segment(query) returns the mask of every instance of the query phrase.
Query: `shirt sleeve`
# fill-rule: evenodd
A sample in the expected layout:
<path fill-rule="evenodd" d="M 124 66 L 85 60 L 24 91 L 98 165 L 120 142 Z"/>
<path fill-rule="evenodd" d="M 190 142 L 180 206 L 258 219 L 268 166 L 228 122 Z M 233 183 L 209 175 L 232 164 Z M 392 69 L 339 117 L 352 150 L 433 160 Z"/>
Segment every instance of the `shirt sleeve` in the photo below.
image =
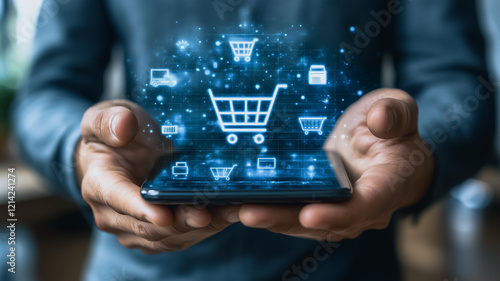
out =
<path fill-rule="evenodd" d="M 396 68 L 396 86 L 414 95 L 419 107 L 419 131 L 421 136 L 430 146 L 420 145 L 422 153 L 433 152 L 436 165 L 432 186 L 422 202 L 406 210 L 419 212 L 426 206 L 445 195 L 453 186 L 474 175 L 483 164 L 492 149 L 495 123 L 494 106 L 494 92 L 487 75 L 484 56 L 485 48 L 478 22 L 475 1 L 465 0 L 420 0 L 416 1 L 404 0 L 401 4 L 401 12 L 396 16 L 391 37 Z"/>
<path fill-rule="evenodd" d="M 57 13 L 45 14 L 41 13 L 38 20 L 30 68 L 23 85 L 10 110 L 10 119 L 14 137 L 24 160 L 47 178 L 55 193 L 72 197 L 81 207 L 86 205 L 81 195 L 79 185 L 76 181 L 74 170 L 74 149 L 81 136 L 80 123 L 85 110 L 100 99 L 103 89 L 103 75 L 109 60 L 114 37 L 103 0 L 73 0 L 63 4 L 57 3 Z M 54 1 L 44 1 L 41 10 L 53 9 Z"/>

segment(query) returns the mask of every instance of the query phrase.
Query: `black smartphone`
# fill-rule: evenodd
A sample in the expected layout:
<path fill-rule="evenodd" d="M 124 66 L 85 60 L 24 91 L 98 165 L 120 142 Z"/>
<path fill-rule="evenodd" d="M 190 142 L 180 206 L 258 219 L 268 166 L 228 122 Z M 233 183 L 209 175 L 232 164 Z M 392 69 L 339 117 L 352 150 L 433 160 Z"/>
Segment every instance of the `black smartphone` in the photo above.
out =
<path fill-rule="evenodd" d="M 150 203 L 173 205 L 184 204 L 209 205 L 255 203 L 287 203 L 334 202 L 344 201 L 350 198 L 352 193 L 352 187 L 344 167 L 342 160 L 338 154 L 332 153 L 323 159 L 316 158 L 314 170 L 322 170 L 323 176 L 319 178 L 312 178 L 296 177 L 291 177 L 285 172 L 283 177 L 277 177 L 271 180 L 265 178 L 267 173 L 277 174 L 272 172 L 276 170 L 277 158 L 257 158 L 256 167 L 246 167 L 258 173 L 262 171 L 260 179 L 250 178 L 246 179 L 240 175 L 248 172 L 238 171 L 238 164 L 226 167 L 206 167 L 204 175 L 207 179 L 201 179 L 197 177 L 190 177 L 190 168 L 187 162 L 176 161 L 169 165 L 164 162 L 158 162 L 156 169 L 157 173 L 153 174 L 143 185 L 141 191 L 142 197 Z M 310 173 L 311 166 L 305 166 L 305 174 Z M 290 164 L 282 163 L 282 167 L 290 169 Z"/>

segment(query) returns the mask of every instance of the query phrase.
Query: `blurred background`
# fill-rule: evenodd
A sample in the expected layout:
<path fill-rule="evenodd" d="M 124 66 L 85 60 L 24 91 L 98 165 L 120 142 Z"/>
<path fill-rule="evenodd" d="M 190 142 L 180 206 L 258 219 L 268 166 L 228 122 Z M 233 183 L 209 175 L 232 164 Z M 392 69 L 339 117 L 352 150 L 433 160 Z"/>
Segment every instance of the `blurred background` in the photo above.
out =
<path fill-rule="evenodd" d="M 25 73 L 29 59 L 36 19 L 40 12 L 49 13 L 54 11 L 38 11 L 42 0 L 0 0 L 0 170 L 0 183 L 7 182 L 7 167 L 16 167 L 17 186 L 16 191 L 16 208 L 19 221 L 16 231 L 18 272 L 15 280 L 51 280 L 78 280 L 84 263 L 90 238 L 90 228 L 75 204 L 49 192 L 43 180 L 21 162 L 14 143 L 9 138 L 7 109 Z M 495 153 L 475 177 L 454 188 L 447 197 L 428 208 L 416 223 L 410 218 L 400 221 L 398 228 L 398 250 L 403 269 L 404 281 L 425 280 L 435 281 L 500 280 L 500 169 L 498 153 Z M 488 60 L 493 85 L 500 88 L 500 41 L 492 39 L 491 34 L 500 34 L 500 0 L 481 0 L 479 4 L 483 29 L 488 42 Z M 120 58 L 120 50 L 116 50 L 115 58 L 108 69 L 106 97 L 117 97 L 123 88 L 123 69 Z M 0 257 L 7 255 L 6 240 L 9 234 L 5 226 L 0 225 Z M 6 210 L 7 193 L 0 190 L 0 210 Z M 6 264 L 0 262 L 0 280 L 8 280 Z M 500 151 L 500 138 L 496 137 L 497 151 Z M 6 221 L 5 215 L 1 215 L 1 224 Z M 497 98 L 497 108 L 500 109 L 500 98 Z"/>

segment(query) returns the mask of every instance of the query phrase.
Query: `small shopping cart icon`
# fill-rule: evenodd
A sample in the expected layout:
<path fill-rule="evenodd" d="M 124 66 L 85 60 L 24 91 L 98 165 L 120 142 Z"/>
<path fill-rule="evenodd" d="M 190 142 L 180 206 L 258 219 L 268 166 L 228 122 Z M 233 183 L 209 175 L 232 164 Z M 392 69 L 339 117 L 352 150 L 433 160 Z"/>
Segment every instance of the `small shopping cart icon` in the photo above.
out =
<path fill-rule="evenodd" d="M 267 131 L 266 127 L 268 122 L 278 93 L 280 89 L 287 89 L 287 84 L 278 84 L 275 88 L 273 95 L 270 97 L 214 97 L 212 90 L 208 88 L 208 91 L 218 118 L 219 124 L 223 132 L 228 132 L 232 133 L 227 136 L 227 141 L 231 144 L 235 144 L 238 140 L 236 133 L 258 133 L 252 138 L 256 144 L 262 144 L 265 139 L 261 133 Z"/>
<path fill-rule="evenodd" d="M 317 132 L 321 136 L 323 132 L 321 131 L 323 124 L 326 119 L 326 117 L 300 117 L 299 120 L 301 126 L 303 131 L 304 131 L 305 135 L 308 135 L 310 131 L 311 132 Z"/>
<path fill-rule="evenodd" d="M 234 55 L 234 61 L 239 62 L 243 57 L 246 62 L 250 62 L 252 53 L 255 43 L 259 40 L 256 38 L 252 39 L 254 40 L 248 41 L 229 41 L 231 47 Z"/>
<path fill-rule="evenodd" d="M 237 165 L 238 164 L 235 164 L 231 167 L 211 167 L 210 169 L 215 180 L 219 180 L 220 178 L 224 178 L 227 180 L 231 179 L 229 178 L 230 175 L 233 170 Z"/>

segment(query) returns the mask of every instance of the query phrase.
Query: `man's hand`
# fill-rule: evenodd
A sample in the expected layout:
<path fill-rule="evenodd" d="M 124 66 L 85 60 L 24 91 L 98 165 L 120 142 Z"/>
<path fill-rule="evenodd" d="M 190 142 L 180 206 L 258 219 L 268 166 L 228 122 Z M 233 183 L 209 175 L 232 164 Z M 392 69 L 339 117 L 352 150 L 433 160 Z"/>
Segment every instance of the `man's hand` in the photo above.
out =
<path fill-rule="evenodd" d="M 142 109 L 132 102 L 120 100 L 103 102 L 88 109 L 84 115 L 81 126 L 82 138 L 75 152 L 77 175 L 83 197 L 92 209 L 97 227 L 101 230 L 115 234 L 122 245 L 129 248 L 139 248 L 148 253 L 156 253 L 166 251 L 182 250 L 220 231 L 238 220 L 238 206 L 219 207 L 209 210 L 187 206 L 178 207 L 172 210 L 165 206 L 149 204 L 140 197 L 140 186 L 151 171 L 157 159 L 170 155 L 173 149 L 170 142 L 161 136 L 155 121 Z"/>
<path fill-rule="evenodd" d="M 310 239 L 337 241 L 347 238 L 355 238 L 367 229 L 382 229 L 387 227 L 390 222 L 392 214 L 398 209 L 415 204 L 423 197 L 429 186 L 433 175 L 434 163 L 433 157 L 423 153 L 417 142 L 422 142 L 417 129 L 418 108 L 412 97 L 403 91 L 392 89 L 381 89 L 370 93 L 348 108 L 338 121 L 334 130 L 325 143 L 324 148 L 327 152 L 335 152 L 341 155 L 353 186 L 353 197 L 348 201 L 341 203 L 317 203 L 303 206 L 245 205 L 240 208 L 239 216 L 242 223 L 250 227 L 265 228 L 275 232 Z"/>

